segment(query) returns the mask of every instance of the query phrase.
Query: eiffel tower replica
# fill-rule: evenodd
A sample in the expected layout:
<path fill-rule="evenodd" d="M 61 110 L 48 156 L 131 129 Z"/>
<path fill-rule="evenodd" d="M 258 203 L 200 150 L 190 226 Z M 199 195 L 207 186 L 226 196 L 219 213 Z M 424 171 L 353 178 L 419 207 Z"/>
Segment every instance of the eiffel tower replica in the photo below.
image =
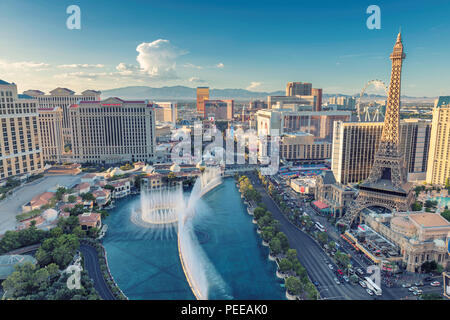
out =
<path fill-rule="evenodd" d="M 408 211 L 414 200 L 414 196 L 412 190 L 412 184 L 407 182 L 407 173 L 403 154 L 399 151 L 399 120 L 402 64 L 405 57 L 400 31 L 397 37 L 392 54 L 390 56 L 392 63 L 391 77 L 388 96 L 384 125 L 378 149 L 374 158 L 374 163 L 368 178 L 364 182 L 360 184 L 357 198 L 350 204 L 345 215 L 336 224 L 350 228 L 352 224 L 359 215 L 363 209 L 372 206 L 379 206 L 387 208 L 393 211 Z"/>

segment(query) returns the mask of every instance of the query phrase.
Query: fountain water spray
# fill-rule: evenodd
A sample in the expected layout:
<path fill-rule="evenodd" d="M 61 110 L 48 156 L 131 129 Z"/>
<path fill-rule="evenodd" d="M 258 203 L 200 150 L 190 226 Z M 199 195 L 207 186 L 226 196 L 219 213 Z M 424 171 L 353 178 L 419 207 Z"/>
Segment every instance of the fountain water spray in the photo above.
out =
<path fill-rule="evenodd" d="M 192 219 L 195 215 L 196 206 L 201 197 L 222 183 L 220 168 L 206 168 L 202 174 L 196 181 L 188 200 L 184 198 L 181 186 L 174 188 L 161 189 L 156 191 L 142 193 L 141 198 L 141 205 L 140 209 L 134 211 L 131 218 L 134 223 L 145 228 L 151 228 L 155 233 L 161 237 L 171 237 L 174 229 L 177 228 L 178 244 L 178 251 L 183 270 L 192 291 L 197 299 L 207 299 L 211 280 L 220 286 L 218 287 L 225 288 L 224 282 L 215 270 L 214 266 L 210 263 L 199 243 L 195 232 Z"/>

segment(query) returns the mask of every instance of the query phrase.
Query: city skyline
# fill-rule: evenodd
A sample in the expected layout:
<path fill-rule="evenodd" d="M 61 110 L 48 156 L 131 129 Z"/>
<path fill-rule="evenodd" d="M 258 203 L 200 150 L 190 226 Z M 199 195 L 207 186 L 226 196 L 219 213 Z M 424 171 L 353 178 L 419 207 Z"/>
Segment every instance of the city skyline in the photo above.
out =
<path fill-rule="evenodd" d="M 389 82 L 389 63 L 384 58 L 390 49 L 392 39 L 401 25 L 404 39 L 408 44 L 405 49 L 408 59 L 401 95 L 434 97 L 445 94 L 445 83 L 450 80 L 450 76 L 439 71 L 450 65 L 445 55 L 449 45 L 441 39 L 450 27 L 444 24 L 441 14 L 449 4 L 438 1 L 440 6 L 412 1 L 407 6 L 380 1 L 377 5 L 381 8 L 381 30 L 369 30 L 366 26 L 368 3 L 347 2 L 344 8 L 338 3 L 328 1 L 325 9 L 310 3 L 287 2 L 279 3 L 240 3 L 229 1 L 226 5 L 215 2 L 188 5 L 176 2 L 169 4 L 136 2 L 116 3 L 76 1 L 81 10 L 81 30 L 66 29 L 67 8 L 72 2 L 43 0 L 26 4 L 7 0 L 0 3 L 0 31 L 5 40 L 1 44 L 0 71 L 3 80 L 18 83 L 20 91 L 35 89 L 47 91 L 59 86 L 69 87 L 78 92 L 91 88 L 102 90 L 138 85 L 154 87 L 181 85 L 192 87 L 207 86 L 214 88 L 241 88 L 259 92 L 283 90 L 287 81 L 304 81 L 314 83 L 328 94 L 338 93 L 353 94 L 360 91 L 367 81 L 375 78 Z M 421 22 L 420 26 L 414 23 L 418 18 Z"/>

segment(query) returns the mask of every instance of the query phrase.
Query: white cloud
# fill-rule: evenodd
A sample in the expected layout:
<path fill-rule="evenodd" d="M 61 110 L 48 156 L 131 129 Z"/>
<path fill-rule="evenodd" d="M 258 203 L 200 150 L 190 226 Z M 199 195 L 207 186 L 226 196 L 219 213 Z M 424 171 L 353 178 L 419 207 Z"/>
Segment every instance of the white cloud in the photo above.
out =
<path fill-rule="evenodd" d="M 198 66 L 191 63 L 187 63 L 182 66 L 188 68 L 203 69 L 203 67 L 202 66 Z"/>
<path fill-rule="evenodd" d="M 216 67 L 221 69 L 224 68 L 224 64 L 221 62 L 217 64 Z"/>
<path fill-rule="evenodd" d="M 177 78 L 175 70 L 176 66 L 176 58 L 186 53 L 178 49 L 171 44 L 169 40 L 159 39 L 149 43 L 144 42 L 138 45 L 136 49 L 138 55 L 136 59 L 141 69 L 152 78 L 167 79 L 173 79 Z"/>
<path fill-rule="evenodd" d="M 201 79 L 197 77 L 192 77 L 187 80 L 190 82 L 192 82 L 203 83 L 207 81 Z"/>
<path fill-rule="evenodd" d="M 256 89 L 261 86 L 262 83 L 260 82 L 251 82 L 250 86 L 249 86 L 245 89 L 249 90 L 253 90 Z"/>
<path fill-rule="evenodd" d="M 139 67 L 135 65 L 129 64 L 128 64 L 121 62 L 116 66 L 116 70 L 117 70 L 119 74 L 124 75 L 131 75 L 135 73 L 136 72 L 140 71 Z"/>
<path fill-rule="evenodd" d="M 74 69 L 78 68 L 79 69 L 83 69 L 98 68 L 102 68 L 105 66 L 102 64 L 62 64 L 64 65 L 59 65 L 58 68 L 63 68 Z"/>
<path fill-rule="evenodd" d="M 31 69 L 37 71 L 43 70 L 49 68 L 50 66 L 49 64 L 41 62 L 26 61 L 16 62 L 9 62 L 4 60 L 0 60 L 0 68 L 6 70 L 18 70 L 16 69 L 25 70 L 29 70 Z"/>

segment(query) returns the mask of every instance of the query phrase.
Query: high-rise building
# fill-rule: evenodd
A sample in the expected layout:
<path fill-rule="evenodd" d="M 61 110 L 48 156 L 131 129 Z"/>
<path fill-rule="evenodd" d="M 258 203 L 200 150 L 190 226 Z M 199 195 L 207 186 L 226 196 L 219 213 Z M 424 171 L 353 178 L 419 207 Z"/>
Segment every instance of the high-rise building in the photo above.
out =
<path fill-rule="evenodd" d="M 308 96 L 312 94 L 312 85 L 311 83 L 293 82 L 288 82 L 287 86 L 286 87 L 286 96 L 295 96 L 299 95 L 304 96 Z"/>
<path fill-rule="evenodd" d="M 49 92 L 49 94 L 45 94 L 44 92 L 37 90 L 28 90 L 23 93 L 25 94 L 37 98 L 38 102 L 38 108 L 48 108 L 61 107 L 63 114 L 63 136 L 65 144 L 71 143 L 70 129 L 69 116 L 69 105 L 76 104 L 80 101 L 99 101 L 101 92 L 93 90 L 86 90 L 78 95 L 73 91 L 69 89 L 59 87 Z"/>
<path fill-rule="evenodd" d="M 305 163 L 314 163 L 321 162 L 331 157 L 331 142 L 316 140 L 312 134 L 300 132 L 283 135 L 280 140 L 280 158 L 292 161 L 299 161 Z"/>
<path fill-rule="evenodd" d="M 306 96 L 267 96 L 267 103 L 268 109 L 277 108 L 283 108 L 287 105 L 294 106 L 310 106 L 312 112 L 317 104 L 317 97 L 312 95 Z"/>
<path fill-rule="evenodd" d="M 201 117 L 205 117 L 205 109 L 204 100 L 208 100 L 209 98 L 209 87 L 197 87 L 197 113 L 200 114 Z"/>
<path fill-rule="evenodd" d="M 328 103 L 334 105 L 336 105 L 341 108 L 347 110 L 354 110 L 356 105 L 356 99 L 352 97 L 342 96 L 340 96 L 330 97 Z"/>
<path fill-rule="evenodd" d="M 217 120 L 232 120 L 234 111 L 234 100 L 210 100 L 206 99 L 208 100 L 204 100 L 204 114 L 205 118 Z"/>
<path fill-rule="evenodd" d="M 322 96 L 323 90 L 320 88 L 313 88 L 311 94 L 313 96 L 317 99 L 314 100 L 316 101 L 314 110 L 317 111 L 321 111 L 322 109 Z"/>
<path fill-rule="evenodd" d="M 257 121 L 257 129 L 258 135 L 270 135 L 271 130 L 274 129 L 279 130 L 280 135 L 287 133 L 292 133 L 300 131 L 310 133 L 316 138 L 331 140 L 333 133 L 333 125 L 334 121 L 349 121 L 352 113 L 348 111 L 295 111 L 288 109 L 265 109 L 257 111 L 256 115 Z"/>
<path fill-rule="evenodd" d="M 177 105 L 176 103 L 168 102 L 156 102 L 152 105 L 154 106 L 155 117 L 155 121 L 158 122 L 169 122 L 173 124 L 176 124 L 177 118 Z"/>
<path fill-rule="evenodd" d="M 392 64 L 387 106 L 382 133 L 379 145 L 375 154 L 373 165 L 368 178 L 364 182 L 359 185 L 359 192 L 357 198 L 350 206 L 343 219 L 339 220 L 339 224 L 350 227 L 363 209 L 370 206 L 380 206 L 388 208 L 392 211 L 408 211 L 414 199 L 414 195 L 412 191 L 412 184 L 408 182 L 404 157 L 400 148 L 400 109 L 401 75 L 403 59 L 405 59 L 401 34 L 399 32 L 397 39 L 390 57 Z"/>
<path fill-rule="evenodd" d="M 439 97 L 433 110 L 429 157 L 428 160 L 428 169 L 426 179 L 427 183 L 443 185 L 450 179 L 450 97 Z"/>
<path fill-rule="evenodd" d="M 43 171 L 43 162 L 37 111 L 37 100 L 30 96 L 24 95 L 18 95 L 16 84 L 0 80 L 0 126 L 2 134 L 0 137 L 0 180 L 17 175 L 25 175 L 38 173 Z"/>
<path fill-rule="evenodd" d="M 52 108 L 44 108 L 38 109 L 39 119 L 39 127 L 41 135 L 42 156 L 45 163 L 46 162 L 57 163 L 61 162 L 61 157 L 64 150 L 63 130 L 62 126 L 63 120 L 63 113 L 61 107 L 56 107 Z"/>
<path fill-rule="evenodd" d="M 117 98 L 109 98 L 102 101 L 82 101 L 78 104 L 70 106 L 69 111 L 71 130 L 73 137 L 72 151 L 73 155 L 73 161 L 83 163 L 103 163 L 110 164 L 139 161 L 152 162 L 154 157 L 155 139 L 155 121 L 153 107 L 148 101 L 127 101 Z"/>
<path fill-rule="evenodd" d="M 357 183 L 367 179 L 372 168 L 375 154 L 380 141 L 384 124 L 381 122 L 348 122 L 334 121 L 332 163 L 332 170 L 337 181 L 344 184 Z M 403 153 L 409 178 L 413 180 L 424 180 L 427 169 L 428 149 L 430 139 L 431 123 L 429 120 L 410 119 L 400 121 L 400 139 L 399 150 Z"/>

